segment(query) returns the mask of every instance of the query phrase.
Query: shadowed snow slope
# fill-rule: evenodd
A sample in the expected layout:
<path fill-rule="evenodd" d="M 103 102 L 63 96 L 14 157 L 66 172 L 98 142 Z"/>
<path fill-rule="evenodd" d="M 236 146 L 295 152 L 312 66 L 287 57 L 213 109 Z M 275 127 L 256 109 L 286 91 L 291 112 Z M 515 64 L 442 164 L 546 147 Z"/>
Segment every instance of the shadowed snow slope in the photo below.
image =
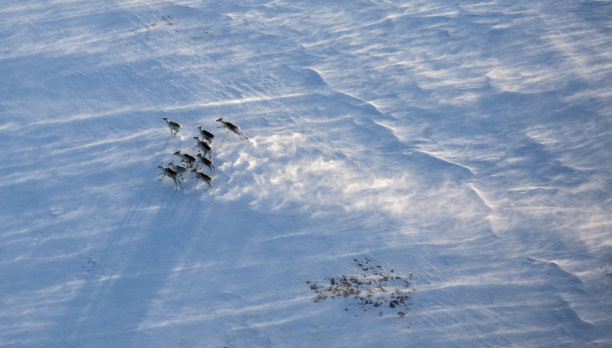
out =
<path fill-rule="evenodd" d="M 612 346 L 612 101 L 611 3 L 607 1 L 364 1 L 232 1 L 3 0 L 0 4 L 0 144 L 3 149 L 0 184 L 0 347 L 243 347 Z M 411 308 L 403 318 L 386 309 L 365 311 L 348 298 L 316 302 L 307 283 L 355 272 L 353 258 L 366 258 L 412 280 Z M 157 181 L 158 164 L 177 160 L 174 151 L 192 153 L 198 124 L 215 133 L 212 158 L 217 168 L 211 191 L 185 173 L 184 191 L 175 191 L 171 180 Z M 217 128 L 219 115 L 241 126 L 249 141 Z M 173 139 L 162 117 L 182 123 L 181 132 Z"/>

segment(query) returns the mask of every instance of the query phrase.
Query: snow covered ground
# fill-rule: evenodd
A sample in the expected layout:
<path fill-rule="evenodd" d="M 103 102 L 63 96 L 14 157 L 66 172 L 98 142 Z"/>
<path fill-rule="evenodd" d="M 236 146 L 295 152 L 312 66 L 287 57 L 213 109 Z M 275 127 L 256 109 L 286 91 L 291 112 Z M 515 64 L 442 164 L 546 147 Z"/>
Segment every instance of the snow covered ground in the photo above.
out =
<path fill-rule="evenodd" d="M 0 4 L 0 145 L 3 150 L 0 179 L 0 347 L 375 347 L 476 346 L 557 347 L 612 346 L 612 4 L 609 0 L 373 1 L 288 1 L 1 0 Z M 353 297 L 318 300 L 308 284 L 361 272 L 353 260 L 367 260 L 411 283 L 409 310 L 403 318 L 390 306 L 362 307 Z M 175 150 L 192 153 L 198 124 L 216 133 L 212 156 L 217 168 L 213 193 L 187 176 L 180 192 L 168 178 L 159 182 L 157 165 L 175 159 Z M 219 115 L 240 125 L 249 142 L 216 128 Z M 184 129 L 173 139 L 161 117 L 181 122 Z"/>

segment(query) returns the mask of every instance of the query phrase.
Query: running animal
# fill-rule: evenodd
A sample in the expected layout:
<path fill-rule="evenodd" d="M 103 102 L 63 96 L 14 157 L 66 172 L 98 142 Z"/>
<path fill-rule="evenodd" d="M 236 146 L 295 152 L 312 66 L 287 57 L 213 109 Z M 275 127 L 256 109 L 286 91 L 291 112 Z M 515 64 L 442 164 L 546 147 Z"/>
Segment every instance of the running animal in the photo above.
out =
<path fill-rule="evenodd" d="M 241 130 L 238 126 L 230 122 L 226 121 L 223 120 L 223 116 L 216 120 L 216 121 L 221 123 L 222 125 L 217 128 L 226 128 L 228 132 L 231 131 L 236 134 L 240 136 L 241 139 L 248 139 Z"/>
<path fill-rule="evenodd" d="M 212 161 L 201 154 L 198 154 L 197 157 L 201 162 L 203 165 L 207 166 L 213 175 L 214 177 L 216 174 L 215 168 Z"/>
<path fill-rule="evenodd" d="M 168 167 L 174 171 L 180 176 L 182 177 L 184 172 L 186 171 L 186 168 L 183 166 L 179 165 L 175 165 L 173 161 L 169 163 L 168 162 Z"/>
<path fill-rule="evenodd" d="M 198 137 L 192 137 L 197 141 L 196 146 L 193 147 L 196 148 L 196 147 L 201 151 L 202 151 L 204 155 L 209 155 L 210 158 L 210 153 L 212 149 L 209 144 L 199 139 L 201 138 Z"/>
<path fill-rule="evenodd" d="M 171 134 L 175 137 L 182 127 L 181 124 L 178 123 L 170 120 L 166 117 L 163 117 L 163 120 L 166 121 L 167 124 L 171 131 Z"/>
<path fill-rule="evenodd" d="M 180 186 L 182 190 L 184 188 L 178 178 L 178 173 L 172 169 L 163 165 L 164 164 L 160 164 L 158 167 L 163 171 L 158 175 L 162 175 L 162 177 L 160 181 L 166 176 L 167 176 L 173 180 L 175 184 L 175 190 L 178 190 L 178 186 Z"/>
<path fill-rule="evenodd" d="M 195 178 L 198 180 L 205 182 L 208 184 L 208 188 L 213 189 L 213 187 L 211 183 L 212 181 L 212 177 L 208 176 L 208 175 L 201 172 L 197 171 L 197 169 L 192 169 L 191 171 L 195 174 Z"/>
<path fill-rule="evenodd" d="M 214 139 L 214 134 L 204 129 L 200 126 L 196 127 L 200 130 L 200 133 L 201 137 L 205 139 L 205 141 L 209 143 L 210 144 Z"/>
<path fill-rule="evenodd" d="M 180 162 L 184 164 L 188 167 L 192 167 L 196 160 L 196 158 L 188 154 L 181 153 L 180 151 L 177 151 L 173 154 L 182 158 Z"/>

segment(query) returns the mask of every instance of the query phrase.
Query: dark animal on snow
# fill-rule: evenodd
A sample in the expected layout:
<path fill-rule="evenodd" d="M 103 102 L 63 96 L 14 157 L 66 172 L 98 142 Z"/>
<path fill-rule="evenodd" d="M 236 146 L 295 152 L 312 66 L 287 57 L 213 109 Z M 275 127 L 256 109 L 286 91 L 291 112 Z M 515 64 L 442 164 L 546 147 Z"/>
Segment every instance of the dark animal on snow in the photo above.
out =
<path fill-rule="evenodd" d="M 201 151 L 205 155 L 209 155 L 210 158 L 210 153 L 212 149 L 209 144 L 205 142 L 200 140 L 199 137 L 194 137 L 194 138 L 196 141 L 196 146 L 193 147 L 196 148 Z"/>
<path fill-rule="evenodd" d="M 181 124 L 178 123 L 170 120 L 166 117 L 163 117 L 163 120 L 166 121 L 167 124 L 171 131 L 171 133 L 175 138 L 175 135 L 179 132 L 182 127 Z"/>
<path fill-rule="evenodd" d="M 212 161 L 201 154 L 198 154 L 197 157 L 203 165 L 207 166 L 213 175 L 214 176 L 216 175 L 215 168 Z"/>
<path fill-rule="evenodd" d="M 214 139 L 214 134 L 204 129 L 200 126 L 196 127 L 200 130 L 200 135 L 204 140 L 210 144 Z"/>
<path fill-rule="evenodd" d="M 197 171 L 197 169 L 192 169 L 192 171 L 195 175 L 195 177 L 196 179 L 207 183 L 208 184 L 208 188 L 212 189 L 213 187 L 211 183 L 213 178 L 208 175 L 201 172 Z"/>
<path fill-rule="evenodd" d="M 180 162 L 184 164 L 188 167 L 192 167 L 196 160 L 196 158 L 188 154 L 181 153 L 180 151 L 177 151 L 173 154 L 182 158 Z"/>
<path fill-rule="evenodd" d="M 182 175 L 186 170 L 186 168 L 180 165 L 175 165 L 174 162 L 170 162 L 167 166 L 174 171 L 177 172 L 178 175 L 182 177 Z"/>
<path fill-rule="evenodd" d="M 170 168 L 165 166 L 161 163 L 158 167 L 163 171 L 158 175 L 162 175 L 162 177 L 160 181 L 166 176 L 170 178 L 174 181 L 175 185 L 175 190 L 178 190 L 178 186 L 180 186 L 182 190 L 184 188 L 183 187 L 178 178 L 178 173 Z"/>
<path fill-rule="evenodd" d="M 240 136 L 241 139 L 248 139 L 241 130 L 238 126 L 230 122 L 226 121 L 223 120 L 223 116 L 216 120 L 216 121 L 221 123 L 222 125 L 217 128 L 226 128 L 228 132 L 231 131 L 236 134 Z"/>

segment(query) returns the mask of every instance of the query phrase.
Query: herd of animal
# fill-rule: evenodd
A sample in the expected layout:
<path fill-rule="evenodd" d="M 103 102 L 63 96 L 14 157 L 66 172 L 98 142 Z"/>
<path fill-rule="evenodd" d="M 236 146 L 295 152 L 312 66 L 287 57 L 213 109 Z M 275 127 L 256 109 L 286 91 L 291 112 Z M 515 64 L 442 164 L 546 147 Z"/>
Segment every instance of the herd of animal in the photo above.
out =
<path fill-rule="evenodd" d="M 215 138 L 214 134 L 199 126 L 198 128 L 200 135 L 192 138 L 197 142 L 193 149 L 197 149 L 198 153 L 194 156 L 190 154 L 177 151 L 173 153 L 180 158 L 180 164 L 176 164 L 172 161 L 166 164 L 161 164 L 157 167 L 162 171 L 158 174 L 161 175 L 160 182 L 165 177 L 172 179 L 175 184 L 175 191 L 179 188 L 184 189 L 181 182 L 184 178 L 184 173 L 190 171 L 195 175 L 195 179 L 203 182 L 208 185 L 207 189 L 213 189 L 212 183 L 213 177 L 217 174 L 212 159 L 212 149 L 211 144 Z M 242 141 L 248 139 L 237 125 L 225 120 L 221 117 L 216 120 L 222 124 L 217 128 L 224 128 L 229 132 L 231 131 L 239 136 Z M 180 123 L 170 120 L 166 117 L 163 117 L 169 128 L 173 137 L 175 137 L 183 127 Z M 208 167 L 210 175 L 202 171 L 204 167 Z M 200 170 L 198 167 L 198 163 L 201 164 Z"/>

